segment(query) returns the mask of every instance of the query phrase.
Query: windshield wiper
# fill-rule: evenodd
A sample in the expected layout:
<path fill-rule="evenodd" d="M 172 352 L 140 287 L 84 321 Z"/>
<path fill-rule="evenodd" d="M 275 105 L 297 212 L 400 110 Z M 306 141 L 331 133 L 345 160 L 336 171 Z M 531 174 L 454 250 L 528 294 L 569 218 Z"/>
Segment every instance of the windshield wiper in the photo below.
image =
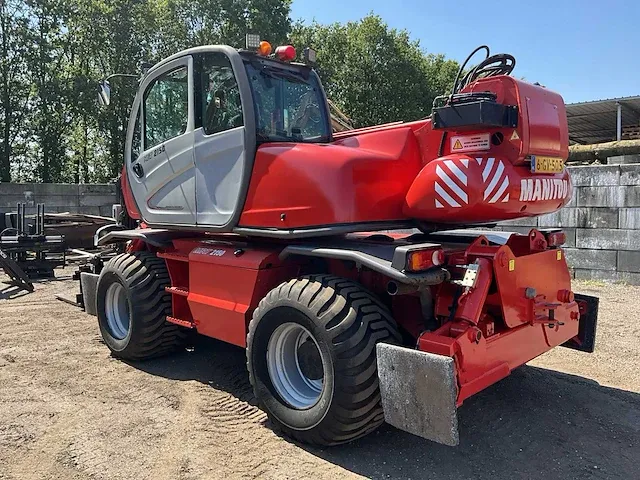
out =
<path fill-rule="evenodd" d="M 256 137 L 258 141 L 264 141 L 268 142 L 273 141 L 289 141 L 294 140 L 290 137 L 276 134 L 268 134 L 261 132 L 256 132 Z"/>
<path fill-rule="evenodd" d="M 268 134 L 261 132 L 256 132 L 256 137 L 259 142 L 284 142 L 307 143 L 327 143 L 329 140 L 329 136 L 325 135 L 321 135 L 305 138 L 301 136 L 293 136 L 274 134 Z"/>

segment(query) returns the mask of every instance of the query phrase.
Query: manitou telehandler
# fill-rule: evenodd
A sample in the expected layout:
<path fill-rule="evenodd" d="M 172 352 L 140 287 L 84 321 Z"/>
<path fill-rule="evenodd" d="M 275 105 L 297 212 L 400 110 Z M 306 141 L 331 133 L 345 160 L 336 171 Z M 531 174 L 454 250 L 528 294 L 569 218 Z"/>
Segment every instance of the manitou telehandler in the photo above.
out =
<path fill-rule="evenodd" d="M 124 215 L 138 227 L 111 226 L 98 231 L 97 244 L 117 243 L 123 252 L 81 276 L 86 310 L 96 313 L 102 337 L 114 356 L 137 361 L 181 349 L 190 330 L 246 348 L 247 366 L 256 397 L 275 427 L 298 441 L 327 446 L 347 442 L 370 433 L 384 421 L 422 437 L 450 445 L 459 441 L 456 409 L 471 396 L 509 375 L 511 371 L 558 345 L 593 352 L 598 300 L 571 292 L 571 276 L 561 247 L 566 238 L 562 230 L 531 230 L 528 235 L 479 229 L 453 230 L 555 211 L 570 201 L 572 185 L 564 163 L 569 151 L 565 106 L 559 94 L 511 77 L 516 59 L 506 54 L 490 56 L 486 47 L 486 59 L 463 76 L 464 63 L 451 94 L 438 98 L 430 118 L 332 133 L 327 99 L 313 65 L 314 51 L 305 48 L 304 63 L 295 63 L 296 51 L 290 44 L 273 50 L 268 43 L 248 35 L 246 50 L 223 46 L 203 46 L 182 51 L 156 64 L 142 76 L 128 125 L 121 183 Z M 108 83 L 103 83 L 101 98 L 108 104 Z"/>

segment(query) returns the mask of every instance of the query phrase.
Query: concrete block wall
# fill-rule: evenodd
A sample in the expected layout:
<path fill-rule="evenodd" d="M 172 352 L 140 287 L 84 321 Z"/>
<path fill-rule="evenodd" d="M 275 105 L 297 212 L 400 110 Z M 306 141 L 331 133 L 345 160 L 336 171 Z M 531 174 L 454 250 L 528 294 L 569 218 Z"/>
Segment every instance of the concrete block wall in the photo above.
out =
<path fill-rule="evenodd" d="M 95 215 L 111 216 L 111 207 L 116 201 L 116 189 L 114 184 L 84 184 L 80 185 L 70 184 L 36 184 L 0 183 L 0 214 L 15 211 L 18 202 L 23 202 L 27 204 L 27 213 L 35 213 L 37 203 L 45 203 L 46 212 L 53 213 L 68 212 Z"/>
<path fill-rule="evenodd" d="M 566 255 L 575 279 L 593 279 L 609 281 L 621 281 L 640 286 L 640 164 L 620 165 L 585 166 L 569 167 L 574 187 L 573 197 L 570 203 L 558 212 L 534 218 L 520 219 L 501 223 L 498 229 L 516 231 L 527 234 L 531 227 L 547 228 L 552 227 L 561 227 L 567 234 Z"/>

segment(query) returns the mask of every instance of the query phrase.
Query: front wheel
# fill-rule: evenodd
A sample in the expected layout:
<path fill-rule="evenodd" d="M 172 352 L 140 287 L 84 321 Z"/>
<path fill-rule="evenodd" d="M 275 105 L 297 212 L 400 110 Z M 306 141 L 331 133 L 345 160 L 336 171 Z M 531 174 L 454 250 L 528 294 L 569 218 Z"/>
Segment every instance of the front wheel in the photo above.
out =
<path fill-rule="evenodd" d="M 171 296 L 164 289 L 171 284 L 165 262 L 150 252 L 121 253 L 113 258 L 102 269 L 96 288 L 98 321 L 102 337 L 114 356 L 130 360 L 141 360 L 167 354 L 181 347 L 187 336 L 185 330 L 178 326 L 167 322 L 165 317 L 171 314 Z"/>
<path fill-rule="evenodd" d="M 378 382 L 376 356 L 376 344 L 380 342 L 399 343 L 400 337 L 396 325 L 387 308 L 378 301 L 374 295 L 355 282 L 330 275 L 311 275 L 284 283 L 270 292 L 260 303 L 250 324 L 247 345 L 247 363 L 250 379 L 260 406 L 266 411 L 275 427 L 295 439 L 307 443 L 321 445 L 333 445 L 350 441 L 374 431 L 384 421 Z"/>

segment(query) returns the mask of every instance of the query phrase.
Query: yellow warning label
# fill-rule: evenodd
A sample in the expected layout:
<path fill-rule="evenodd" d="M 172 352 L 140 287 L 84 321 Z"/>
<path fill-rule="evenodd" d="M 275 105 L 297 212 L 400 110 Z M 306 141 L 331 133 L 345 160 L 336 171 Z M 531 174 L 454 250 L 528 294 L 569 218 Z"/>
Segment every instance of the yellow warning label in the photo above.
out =
<path fill-rule="evenodd" d="M 454 143 L 453 150 L 458 150 L 463 148 L 461 142 L 458 140 Z"/>
<path fill-rule="evenodd" d="M 514 130 L 510 138 L 511 141 L 517 140 L 521 139 L 520 138 L 516 130 Z"/>
<path fill-rule="evenodd" d="M 560 250 L 558 250 L 556 254 L 556 256 L 557 260 L 561 260 L 562 258 L 562 251 Z"/>
<path fill-rule="evenodd" d="M 509 271 L 514 271 L 515 269 L 515 259 L 510 259 L 509 262 L 508 267 Z"/>

